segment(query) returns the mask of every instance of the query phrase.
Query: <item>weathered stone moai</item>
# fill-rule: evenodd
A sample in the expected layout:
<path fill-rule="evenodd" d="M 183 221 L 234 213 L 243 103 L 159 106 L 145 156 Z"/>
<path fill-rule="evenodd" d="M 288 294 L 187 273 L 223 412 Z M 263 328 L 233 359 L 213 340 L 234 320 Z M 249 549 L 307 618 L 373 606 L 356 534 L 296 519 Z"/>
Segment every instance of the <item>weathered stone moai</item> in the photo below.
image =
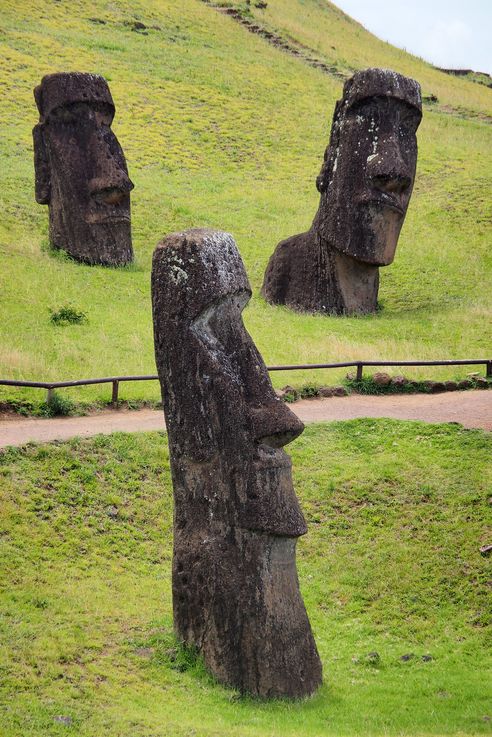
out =
<path fill-rule="evenodd" d="M 57 73 L 43 77 L 40 85 L 35 88 L 34 95 L 41 118 L 33 130 L 35 173 L 35 195 L 38 203 L 49 205 L 49 231 L 51 246 L 64 250 L 77 260 L 91 264 L 118 266 L 130 263 L 133 259 L 130 218 L 130 195 L 133 185 L 129 178 L 123 151 L 111 128 L 115 107 L 106 81 L 100 76 L 83 73 Z"/>
<path fill-rule="evenodd" d="M 416 131 L 422 116 L 421 92 L 418 82 L 389 70 L 368 69 L 357 73 L 345 83 L 342 99 L 336 103 L 330 139 L 316 184 L 320 194 L 319 208 L 309 231 L 291 237 L 278 244 L 266 269 L 262 291 L 266 300 L 274 304 L 283 304 L 300 311 L 340 314 L 370 313 L 376 311 L 379 282 L 379 267 L 392 263 L 412 191 L 416 169 L 417 153 Z"/>
<path fill-rule="evenodd" d="M 225 232 L 197 229 L 169 235 L 157 246 L 153 257 L 152 288 L 155 349 L 168 433 L 174 494 L 173 606 L 175 631 L 185 645 L 197 647 L 211 673 L 222 683 L 260 697 L 302 697 L 312 693 L 321 684 L 321 664 L 299 589 L 295 560 L 296 540 L 308 530 L 292 484 L 291 460 L 282 448 L 302 432 L 303 425 L 274 392 L 264 363 L 243 324 L 241 314 L 252 293 L 234 238 Z"/>

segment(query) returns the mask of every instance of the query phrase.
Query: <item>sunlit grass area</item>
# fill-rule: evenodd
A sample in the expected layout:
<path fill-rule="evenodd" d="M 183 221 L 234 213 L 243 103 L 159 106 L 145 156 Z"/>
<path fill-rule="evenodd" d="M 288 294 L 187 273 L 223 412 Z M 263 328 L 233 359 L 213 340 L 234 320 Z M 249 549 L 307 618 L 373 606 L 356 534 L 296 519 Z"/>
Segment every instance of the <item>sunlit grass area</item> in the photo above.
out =
<path fill-rule="evenodd" d="M 478 551 L 486 539 L 491 489 L 490 436 L 449 425 L 360 420 L 309 427 L 289 448 L 293 458 L 295 484 L 310 530 L 297 546 L 300 583 L 324 667 L 324 685 L 314 697 L 302 703 L 259 703 L 211 682 L 200 662 L 181 651 L 173 637 L 170 578 L 172 543 L 172 494 L 166 438 L 163 434 L 122 434 L 0 452 L 0 613 L 0 732 L 3 737 L 40 737 L 67 734 L 94 737 L 101 735 L 235 737 L 350 735 L 474 735 L 490 733 L 490 588 L 488 562 Z"/>
<path fill-rule="evenodd" d="M 327 140 L 335 100 L 341 95 L 341 82 L 282 52 L 199 0 L 122 2 L 78 0 L 70 3 L 4 1 L 0 42 L 3 55 L 0 159 L 2 170 L 0 241 L 0 310 L 0 377 L 57 380 L 121 374 L 155 373 L 149 293 L 151 255 L 157 241 L 168 232 L 204 224 L 233 232 L 247 267 L 254 294 L 244 320 L 268 364 L 372 359 L 479 358 L 490 352 L 491 208 L 492 127 L 487 123 L 441 112 L 443 106 L 489 113 L 492 90 L 442 73 L 376 39 L 329 4 L 318 0 L 278 0 L 261 11 L 251 5 L 250 11 L 267 23 L 351 67 L 379 64 L 413 75 L 439 97 L 439 108 L 427 107 L 418 133 L 420 154 L 415 189 L 394 264 L 381 270 L 380 312 L 365 318 L 336 318 L 296 314 L 281 307 L 270 307 L 259 296 L 264 268 L 278 240 L 308 228 L 317 207 L 316 177 Z M 76 68 L 99 73 L 108 78 L 117 109 L 113 127 L 124 149 L 135 188 L 132 199 L 135 266 L 119 270 L 80 265 L 49 252 L 46 209 L 34 202 L 31 129 L 38 117 L 31 91 L 45 73 Z M 84 325 L 54 326 L 48 312 L 67 305 L 88 314 Z M 157 397 L 155 384 L 124 385 L 123 398 Z M 277 386 L 315 380 L 311 372 L 272 375 Z M 107 398 L 107 388 L 70 390 L 74 399 Z M 315 374 L 319 383 L 339 381 L 344 372 Z M 1 387 L 0 397 L 36 396 Z M 451 369 L 432 376 L 450 378 L 467 372 Z M 147 26 L 145 33 L 132 30 L 135 19 Z M 412 376 L 429 378 L 429 370 L 411 372 Z"/>
<path fill-rule="evenodd" d="M 346 73 L 360 68 L 371 67 L 390 68 L 420 81 L 424 96 L 434 95 L 442 105 L 465 111 L 492 114 L 492 94 L 476 84 L 463 85 L 462 81 L 438 71 L 422 59 L 379 39 L 330 2 L 323 0 L 283 0 L 283 2 L 269 2 L 266 8 L 258 8 L 256 3 L 238 2 L 234 4 L 250 14 L 260 23 L 280 29 L 284 36 L 316 52 L 320 59 L 326 60 L 341 72 Z M 220 4 L 227 5 L 227 0 L 221 0 Z"/>

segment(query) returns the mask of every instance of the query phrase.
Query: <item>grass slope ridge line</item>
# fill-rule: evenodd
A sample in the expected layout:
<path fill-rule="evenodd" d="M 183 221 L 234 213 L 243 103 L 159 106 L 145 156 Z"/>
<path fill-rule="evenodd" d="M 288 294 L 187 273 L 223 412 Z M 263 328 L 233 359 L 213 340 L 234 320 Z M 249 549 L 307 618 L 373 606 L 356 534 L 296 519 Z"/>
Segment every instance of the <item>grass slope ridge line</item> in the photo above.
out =
<path fill-rule="evenodd" d="M 216 5 L 212 0 L 200 0 L 205 4 L 218 12 L 230 17 L 246 28 L 250 32 L 263 38 L 269 43 L 287 53 L 300 59 L 312 67 L 320 70 L 338 81 L 346 81 L 351 74 L 338 70 L 335 66 L 307 54 L 306 52 L 314 53 L 313 50 L 303 44 L 286 39 L 277 33 L 260 24 L 256 18 L 252 20 L 245 16 L 241 9 L 231 6 Z M 435 110 L 441 113 L 471 120 L 479 120 L 492 125 L 492 117 L 484 113 L 476 113 L 470 110 L 458 109 L 448 105 L 443 106 L 436 103 L 436 98 L 432 95 L 423 97 L 424 107 Z M 355 73 L 356 69 L 352 68 L 350 73 Z M 443 71 L 436 67 L 434 68 L 439 71 Z"/>
<path fill-rule="evenodd" d="M 336 67 L 314 57 L 308 56 L 305 52 L 314 53 L 312 49 L 298 42 L 294 42 L 287 40 L 277 33 L 270 30 L 256 21 L 247 18 L 241 10 L 235 7 L 218 5 L 209 0 L 200 0 L 205 4 L 217 11 L 221 13 L 229 16 L 245 27 L 248 31 L 263 38 L 276 47 L 288 53 L 301 59 L 309 65 L 322 71 L 335 79 L 344 81 L 349 78 L 350 74 L 339 71 Z"/>

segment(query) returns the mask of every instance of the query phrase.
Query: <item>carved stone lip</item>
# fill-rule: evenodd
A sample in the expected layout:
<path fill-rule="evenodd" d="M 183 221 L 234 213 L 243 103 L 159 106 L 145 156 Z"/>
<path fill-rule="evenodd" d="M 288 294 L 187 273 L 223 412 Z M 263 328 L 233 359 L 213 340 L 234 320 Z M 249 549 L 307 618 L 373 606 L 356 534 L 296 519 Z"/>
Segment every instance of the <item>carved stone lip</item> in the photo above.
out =
<path fill-rule="evenodd" d="M 121 213 L 121 214 L 108 215 L 104 216 L 99 216 L 91 218 L 90 219 L 91 224 L 111 223 L 116 223 L 121 222 L 130 223 L 130 216 L 126 214 Z"/>
<path fill-rule="evenodd" d="M 405 211 L 394 197 L 389 194 L 385 193 L 380 193 L 378 196 L 366 201 L 368 205 L 376 206 L 382 208 L 391 209 L 403 216 L 405 215 Z"/>
<path fill-rule="evenodd" d="M 291 468 L 292 464 L 291 460 L 287 453 L 281 449 L 275 449 L 265 445 L 266 444 L 259 444 L 257 450 L 257 455 L 253 462 L 255 467 L 259 470 L 266 469 Z"/>

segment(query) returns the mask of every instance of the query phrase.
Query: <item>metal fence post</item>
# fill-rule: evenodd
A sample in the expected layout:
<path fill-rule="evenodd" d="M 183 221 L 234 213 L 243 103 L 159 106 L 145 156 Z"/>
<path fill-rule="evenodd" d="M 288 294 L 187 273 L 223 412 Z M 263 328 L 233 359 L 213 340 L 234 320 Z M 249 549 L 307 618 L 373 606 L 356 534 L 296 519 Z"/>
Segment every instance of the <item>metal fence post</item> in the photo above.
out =
<path fill-rule="evenodd" d="M 363 363 L 358 363 L 357 366 L 356 379 L 357 381 L 361 381 L 362 380 L 363 372 Z"/>
<path fill-rule="evenodd" d="M 486 366 L 486 378 L 492 378 L 492 361 L 487 361 Z"/>
<path fill-rule="evenodd" d="M 53 402 L 54 396 L 54 389 L 53 387 L 49 387 L 47 391 L 47 404 L 49 405 Z"/>
<path fill-rule="evenodd" d="M 117 380 L 112 382 L 112 405 L 116 406 L 118 402 L 118 400 L 119 380 L 118 382 Z"/>

